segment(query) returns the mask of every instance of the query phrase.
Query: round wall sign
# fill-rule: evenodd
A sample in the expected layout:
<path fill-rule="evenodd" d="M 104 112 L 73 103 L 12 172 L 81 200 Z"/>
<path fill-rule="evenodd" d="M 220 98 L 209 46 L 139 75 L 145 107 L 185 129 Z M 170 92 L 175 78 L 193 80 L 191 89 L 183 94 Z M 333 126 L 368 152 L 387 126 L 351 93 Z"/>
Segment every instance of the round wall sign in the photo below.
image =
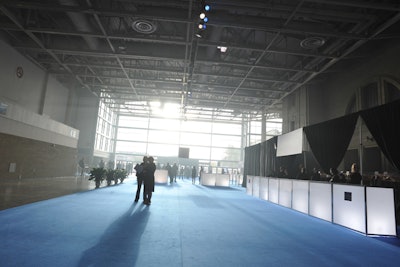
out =
<path fill-rule="evenodd" d="M 23 68 L 19 66 L 18 68 L 17 66 L 16 73 L 17 77 L 20 78 L 23 76 Z"/>

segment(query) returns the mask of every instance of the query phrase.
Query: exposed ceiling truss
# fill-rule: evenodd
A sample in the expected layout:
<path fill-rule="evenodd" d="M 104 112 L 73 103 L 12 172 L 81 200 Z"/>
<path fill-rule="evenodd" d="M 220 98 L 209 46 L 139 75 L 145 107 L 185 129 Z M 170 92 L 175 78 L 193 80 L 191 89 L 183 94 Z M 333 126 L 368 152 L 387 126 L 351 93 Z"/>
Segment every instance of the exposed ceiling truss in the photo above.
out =
<path fill-rule="evenodd" d="M 213 116 L 239 117 L 243 115 L 257 116 L 264 113 L 279 114 L 285 97 L 308 83 L 327 74 L 338 61 L 351 60 L 351 54 L 363 46 L 373 46 L 399 36 L 400 2 L 396 0 L 387 1 L 339 0 L 278 0 L 240 1 L 230 0 L 206 1 L 211 7 L 207 29 L 200 32 L 196 29 L 202 1 L 192 0 L 35 0 L 28 1 L 3 0 L 0 4 L 0 28 L 11 45 L 69 87 L 74 82 L 81 89 L 95 94 L 117 111 L 134 114 L 148 110 L 149 102 L 158 101 L 179 104 L 183 114 L 212 110 Z M 221 47 L 226 47 L 225 53 Z"/>

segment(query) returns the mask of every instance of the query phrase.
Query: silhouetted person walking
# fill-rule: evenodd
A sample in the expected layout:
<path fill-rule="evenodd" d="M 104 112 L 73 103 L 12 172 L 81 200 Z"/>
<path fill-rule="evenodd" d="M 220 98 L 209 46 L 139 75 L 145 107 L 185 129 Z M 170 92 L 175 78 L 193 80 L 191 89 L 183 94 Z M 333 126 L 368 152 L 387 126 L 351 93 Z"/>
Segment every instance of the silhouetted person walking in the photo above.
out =
<path fill-rule="evenodd" d="M 144 176 L 143 169 L 144 171 L 144 166 L 147 161 L 147 157 L 145 155 L 143 158 L 143 162 L 139 165 L 138 163 L 135 167 L 137 180 L 137 189 L 136 193 L 135 202 L 139 202 L 138 201 L 140 197 L 141 185 L 142 187 L 144 177 L 142 176 Z M 143 191 L 143 202 L 145 199 L 145 194 Z"/>
<path fill-rule="evenodd" d="M 148 161 L 144 166 L 144 171 L 143 169 L 144 175 L 144 204 L 148 205 L 152 204 L 151 203 L 152 192 L 154 192 L 155 180 L 154 174 L 156 169 L 156 165 L 154 163 L 154 158 L 150 156 L 148 159 Z"/>
<path fill-rule="evenodd" d="M 197 167 L 193 166 L 192 171 L 192 176 L 191 174 L 192 178 L 192 184 L 195 184 L 195 180 L 196 176 L 197 173 L 196 168 Z"/>

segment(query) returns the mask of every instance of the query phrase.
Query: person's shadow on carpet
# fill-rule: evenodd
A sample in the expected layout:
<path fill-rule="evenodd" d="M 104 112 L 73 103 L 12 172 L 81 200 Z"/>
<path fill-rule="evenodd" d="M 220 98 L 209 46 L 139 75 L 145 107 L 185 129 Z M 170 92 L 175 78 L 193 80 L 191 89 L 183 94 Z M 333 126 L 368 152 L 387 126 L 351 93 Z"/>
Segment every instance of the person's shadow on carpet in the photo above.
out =
<path fill-rule="evenodd" d="M 132 204 L 128 211 L 117 220 L 109 226 L 102 236 L 97 244 L 89 249 L 83 252 L 82 256 L 79 262 L 79 267 L 98 266 L 134 266 L 136 261 L 141 241 L 141 237 L 146 227 L 150 212 L 148 206 L 141 204 Z"/>

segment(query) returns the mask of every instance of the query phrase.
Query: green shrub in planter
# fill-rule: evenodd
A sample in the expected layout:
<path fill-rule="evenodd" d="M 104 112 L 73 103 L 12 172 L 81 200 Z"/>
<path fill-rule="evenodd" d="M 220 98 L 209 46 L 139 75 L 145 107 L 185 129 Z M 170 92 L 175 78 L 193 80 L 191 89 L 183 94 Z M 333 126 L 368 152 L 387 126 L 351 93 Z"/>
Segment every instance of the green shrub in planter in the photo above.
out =
<path fill-rule="evenodd" d="M 114 180 L 115 178 L 116 170 L 112 169 L 108 169 L 106 172 L 107 187 L 108 186 L 110 186 L 112 181 L 116 181 Z"/>
<path fill-rule="evenodd" d="M 124 169 L 116 169 L 115 176 L 114 176 L 116 180 L 116 184 L 118 179 L 119 179 L 121 184 L 128 175 L 127 171 Z"/>
<path fill-rule="evenodd" d="M 99 188 L 102 181 L 105 177 L 106 173 L 106 170 L 103 168 L 92 168 L 92 170 L 90 172 L 90 176 L 89 180 L 94 180 L 96 185 L 96 188 Z"/>

